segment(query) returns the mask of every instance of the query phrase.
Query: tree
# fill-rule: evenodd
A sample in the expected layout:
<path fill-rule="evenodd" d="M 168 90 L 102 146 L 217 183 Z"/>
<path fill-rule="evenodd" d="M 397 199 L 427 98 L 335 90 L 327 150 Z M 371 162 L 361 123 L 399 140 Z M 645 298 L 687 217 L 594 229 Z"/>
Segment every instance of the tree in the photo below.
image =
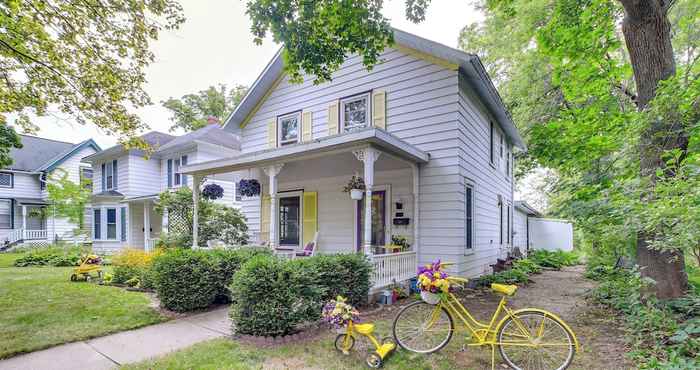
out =
<path fill-rule="evenodd" d="M 173 123 L 170 130 L 173 131 L 179 128 L 189 131 L 193 131 L 206 126 L 211 118 L 215 118 L 217 122 L 222 123 L 241 101 L 247 91 L 247 87 L 240 85 L 236 85 L 229 92 L 224 84 L 221 84 L 217 87 L 211 86 L 205 90 L 202 90 L 196 93 L 184 95 L 180 99 L 170 98 L 161 104 L 171 112 L 171 120 Z"/>
<path fill-rule="evenodd" d="M 12 162 L 12 158 L 10 155 L 10 150 L 13 148 L 22 148 L 23 146 L 20 138 L 17 134 L 14 128 L 6 124 L 0 123 L 0 168 L 4 168 L 9 166 Z"/>
<path fill-rule="evenodd" d="M 84 178 L 80 183 L 76 183 L 70 180 L 67 171 L 58 167 L 47 179 L 48 198 L 58 216 L 66 217 L 70 222 L 78 225 L 81 230 L 84 221 L 85 207 L 90 203 L 91 197 L 91 180 Z"/>
<path fill-rule="evenodd" d="M 660 201 L 661 190 L 655 185 L 663 178 L 664 192 L 680 200 L 688 196 L 687 190 L 693 176 L 688 146 L 692 133 L 697 133 L 698 93 L 695 82 L 698 77 L 697 3 L 693 0 L 679 1 L 689 12 L 680 11 L 668 18 L 675 1 L 659 0 L 483 0 L 480 6 L 487 14 L 485 25 L 489 33 L 479 32 L 481 26 L 473 26 L 463 34 L 463 46 L 485 52 L 486 65 L 500 84 L 507 104 L 526 135 L 530 152 L 524 159 L 531 167 L 544 166 L 557 170 L 553 183 L 555 212 L 576 214 L 598 247 L 616 245 L 616 250 L 633 238 L 643 273 L 657 281 L 653 291 L 661 298 L 676 297 L 683 293 L 686 285 L 682 249 L 687 247 L 668 237 L 684 218 L 662 221 L 657 217 L 670 209 Z M 345 2 L 329 0 L 316 2 L 255 0 L 248 3 L 248 13 L 253 21 L 253 33 L 259 43 L 268 31 L 285 47 L 285 70 L 297 81 L 303 72 L 316 77 L 315 83 L 328 80 L 347 54 L 359 53 L 368 69 L 377 62 L 379 54 L 392 40 L 390 27 L 381 13 L 382 1 Z M 683 76 L 675 73 L 675 61 L 681 58 L 673 53 L 671 18 L 679 32 L 676 37 L 687 45 Z M 407 0 L 407 19 L 422 21 L 429 1 Z M 668 81 L 665 97 L 659 97 L 658 88 Z"/>
<path fill-rule="evenodd" d="M 0 7 L 0 124 L 7 124 L 8 114 L 16 114 L 15 124 L 28 131 L 37 128 L 30 122 L 30 114 L 41 116 L 48 114 L 53 107 L 82 124 L 90 122 L 109 133 L 117 135 L 126 144 L 145 146 L 143 142 L 134 138 L 138 130 L 146 127 L 130 109 L 150 104 L 150 98 L 142 88 L 145 81 L 145 69 L 155 58 L 148 48 L 150 41 L 157 39 L 160 30 L 177 28 L 184 20 L 181 6 L 173 0 L 111 0 L 106 2 L 101 0 L 72 1 L 64 0 L 6 0 Z"/>

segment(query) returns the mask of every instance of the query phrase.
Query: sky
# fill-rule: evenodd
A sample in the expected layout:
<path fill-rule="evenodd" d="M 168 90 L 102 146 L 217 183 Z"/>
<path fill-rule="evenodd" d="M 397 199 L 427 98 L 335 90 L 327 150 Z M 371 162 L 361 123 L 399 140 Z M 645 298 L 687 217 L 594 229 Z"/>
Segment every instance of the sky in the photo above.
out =
<path fill-rule="evenodd" d="M 150 45 L 156 59 L 147 69 L 147 83 L 145 87 L 154 104 L 138 110 L 138 114 L 151 130 L 168 132 L 170 126 L 169 113 L 159 104 L 170 97 L 179 97 L 222 83 L 231 86 L 238 84 L 250 86 L 280 46 L 269 39 L 259 46 L 253 43 L 250 31 L 250 22 L 245 13 L 245 0 L 180 0 L 187 20 L 178 30 L 162 32 L 159 39 Z M 484 16 L 474 8 L 471 0 L 433 0 L 423 23 L 415 24 L 405 19 L 405 0 L 387 0 L 384 5 L 384 15 L 391 20 L 392 26 L 452 47 L 457 47 L 459 33 L 464 26 L 482 20 Z M 78 142 L 92 137 L 103 149 L 116 144 L 116 138 L 105 134 L 92 125 L 82 125 L 71 123 L 70 118 L 42 117 L 37 122 L 40 128 L 38 136 L 71 142 Z"/>

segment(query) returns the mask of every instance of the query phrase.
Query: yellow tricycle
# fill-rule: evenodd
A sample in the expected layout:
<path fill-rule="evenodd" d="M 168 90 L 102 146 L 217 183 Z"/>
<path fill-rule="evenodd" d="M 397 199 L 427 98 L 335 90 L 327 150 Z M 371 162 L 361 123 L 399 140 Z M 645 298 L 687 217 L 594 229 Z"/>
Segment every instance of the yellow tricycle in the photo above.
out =
<path fill-rule="evenodd" d="M 102 267 L 102 260 L 100 256 L 93 254 L 87 254 L 82 256 L 79 262 L 79 266 L 75 268 L 73 273 L 70 277 L 70 280 L 74 282 L 79 280 L 80 277 L 83 277 L 88 282 L 92 277 L 92 273 L 96 274 L 98 279 L 102 279 L 103 272 Z"/>
<path fill-rule="evenodd" d="M 335 340 L 335 349 L 342 353 L 348 355 L 354 346 L 355 342 L 355 337 L 359 334 L 367 337 L 374 346 L 376 350 L 368 354 L 366 361 L 367 365 L 371 368 L 378 368 L 382 366 L 387 356 L 396 349 L 396 345 L 392 337 L 383 338 L 381 344 L 373 334 L 374 328 L 374 324 L 369 323 L 361 324 L 354 324 L 351 319 L 347 325 L 346 332 L 338 335 Z"/>

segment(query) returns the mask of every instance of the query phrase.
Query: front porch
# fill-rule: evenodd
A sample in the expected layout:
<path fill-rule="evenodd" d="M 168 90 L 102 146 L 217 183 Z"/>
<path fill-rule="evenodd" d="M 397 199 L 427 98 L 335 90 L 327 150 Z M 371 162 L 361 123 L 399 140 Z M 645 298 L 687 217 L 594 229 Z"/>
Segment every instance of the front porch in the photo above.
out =
<path fill-rule="evenodd" d="M 380 130 L 372 129 L 316 141 L 304 144 L 296 144 L 260 153 L 251 153 L 235 158 L 240 163 L 227 163 L 223 160 L 194 165 L 187 168 L 197 181 L 210 174 L 238 171 L 241 178 L 256 179 L 261 183 L 262 191 L 259 197 L 243 197 L 243 207 L 253 239 L 253 243 L 266 245 L 284 255 L 303 255 L 310 242 L 315 240 L 314 253 L 347 253 L 360 252 L 368 255 L 374 266 L 373 287 L 377 289 L 415 277 L 419 247 L 419 223 L 417 218 L 419 203 L 419 164 L 427 162 L 428 156 Z M 366 186 L 362 199 L 354 200 L 342 189 L 353 175 L 362 176 Z M 404 250 L 389 248 L 392 243 L 392 236 L 404 237 L 411 246 Z M 196 239 L 196 226 L 192 229 Z"/>

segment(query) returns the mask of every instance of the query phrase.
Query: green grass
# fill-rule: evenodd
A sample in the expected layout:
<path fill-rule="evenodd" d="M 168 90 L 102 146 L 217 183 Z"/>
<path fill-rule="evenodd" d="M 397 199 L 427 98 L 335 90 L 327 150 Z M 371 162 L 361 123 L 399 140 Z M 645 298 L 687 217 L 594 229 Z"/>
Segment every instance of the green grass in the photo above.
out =
<path fill-rule="evenodd" d="M 691 286 L 693 286 L 696 292 L 700 294 L 700 267 L 693 266 L 691 265 L 687 265 L 687 268 L 688 280 Z"/>
<path fill-rule="evenodd" d="M 73 268 L 65 267 L 25 267 L 21 268 L 9 267 L 20 254 L 0 254 L 0 359 L 20 353 L 32 351 L 67 342 L 81 340 L 164 321 L 167 319 L 151 307 L 149 297 L 142 293 L 127 291 L 121 288 L 102 286 L 93 283 L 68 281 Z"/>

